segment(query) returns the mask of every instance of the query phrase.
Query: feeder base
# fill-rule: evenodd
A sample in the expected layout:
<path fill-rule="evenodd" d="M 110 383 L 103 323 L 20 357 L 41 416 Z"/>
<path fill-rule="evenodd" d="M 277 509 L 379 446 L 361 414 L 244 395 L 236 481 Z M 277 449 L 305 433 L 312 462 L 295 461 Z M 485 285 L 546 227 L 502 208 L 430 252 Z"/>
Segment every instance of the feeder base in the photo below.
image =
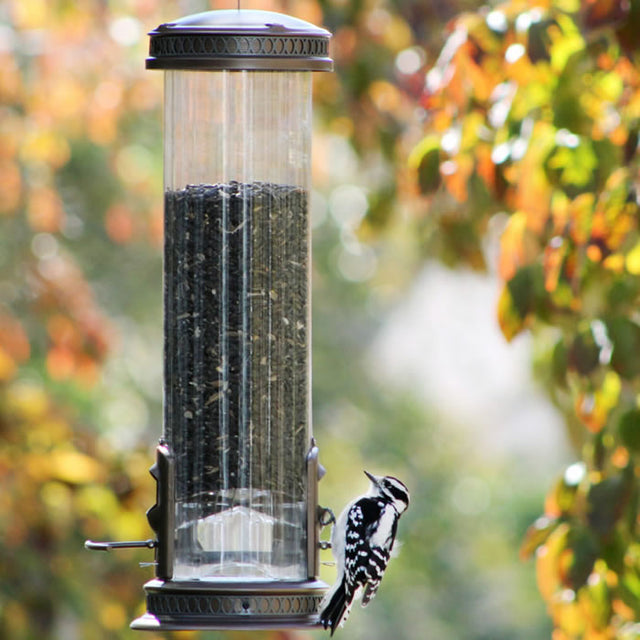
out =
<path fill-rule="evenodd" d="M 168 630 L 282 629 L 286 628 L 309 629 L 319 627 L 318 616 L 320 603 L 328 587 L 324 582 L 317 580 L 298 582 L 208 582 L 166 581 L 155 579 L 145 584 L 147 612 L 130 624 L 132 629 L 161 631 Z"/>

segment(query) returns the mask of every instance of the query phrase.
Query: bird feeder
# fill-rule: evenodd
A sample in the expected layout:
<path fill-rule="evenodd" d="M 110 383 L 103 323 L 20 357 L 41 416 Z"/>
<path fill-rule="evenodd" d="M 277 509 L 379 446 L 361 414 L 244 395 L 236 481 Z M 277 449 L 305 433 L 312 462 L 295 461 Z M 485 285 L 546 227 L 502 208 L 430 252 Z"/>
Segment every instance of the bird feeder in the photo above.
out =
<path fill-rule="evenodd" d="M 310 425 L 310 248 L 309 217 L 311 122 L 311 72 L 332 69 L 328 52 L 329 32 L 289 16 L 264 11 L 226 10 L 202 13 L 161 25 L 151 33 L 147 68 L 165 70 L 164 131 L 165 236 L 164 253 L 164 428 L 152 474 L 157 482 L 157 503 L 147 514 L 157 539 L 139 543 L 86 543 L 91 549 L 134 545 L 154 547 L 156 577 L 145 585 L 147 613 L 131 624 L 140 630 L 313 627 L 326 585 L 318 580 L 319 512 L 317 503 L 318 455 Z"/>

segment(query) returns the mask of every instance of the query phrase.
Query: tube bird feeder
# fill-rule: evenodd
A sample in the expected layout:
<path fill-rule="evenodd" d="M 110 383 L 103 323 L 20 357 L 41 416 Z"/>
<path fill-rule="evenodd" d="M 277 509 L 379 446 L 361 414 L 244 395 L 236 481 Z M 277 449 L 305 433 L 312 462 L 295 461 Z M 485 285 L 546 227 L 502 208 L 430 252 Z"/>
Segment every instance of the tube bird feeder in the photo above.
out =
<path fill-rule="evenodd" d="M 151 33 L 147 68 L 164 70 L 164 194 L 165 210 L 164 277 L 164 428 L 152 474 L 157 482 L 157 502 L 147 514 L 157 539 L 131 545 L 154 547 L 156 577 L 145 585 L 147 612 L 131 624 L 136 629 L 304 628 L 316 625 L 317 610 L 327 585 L 317 580 L 319 533 L 317 485 L 321 468 L 310 422 L 310 241 L 309 218 L 311 123 L 311 72 L 332 70 L 328 52 L 329 32 L 301 20 L 273 12 L 246 10 L 221 10 L 192 15 L 160 26 Z M 130 543 L 87 543 L 88 548 L 108 548 Z"/>

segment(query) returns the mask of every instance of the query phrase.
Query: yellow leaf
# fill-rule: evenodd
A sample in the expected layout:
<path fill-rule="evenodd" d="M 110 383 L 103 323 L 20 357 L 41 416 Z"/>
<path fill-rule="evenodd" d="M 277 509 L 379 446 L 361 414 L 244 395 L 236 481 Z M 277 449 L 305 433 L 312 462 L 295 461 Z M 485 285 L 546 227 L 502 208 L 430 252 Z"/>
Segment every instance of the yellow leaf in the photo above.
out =
<path fill-rule="evenodd" d="M 72 491 L 67 484 L 56 481 L 44 482 L 40 491 L 40 495 L 43 507 L 47 510 L 51 519 L 59 526 L 67 526 L 73 517 L 72 508 Z"/>
<path fill-rule="evenodd" d="M 582 638 L 585 630 L 585 620 L 580 607 L 575 597 L 575 593 L 569 589 L 565 589 L 554 597 L 550 605 L 551 613 L 556 625 L 560 627 L 570 638 Z"/>
<path fill-rule="evenodd" d="M 624 88 L 623 80 L 617 73 L 606 73 L 597 75 L 593 84 L 593 88 L 595 92 L 601 100 L 607 103 L 613 103 L 617 101 L 622 93 Z"/>
<path fill-rule="evenodd" d="M 625 259 L 623 255 L 619 254 L 612 254 L 606 258 L 603 262 L 603 266 L 609 270 L 615 273 L 621 274 L 623 272 L 625 265 Z"/>
<path fill-rule="evenodd" d="M 102 626 L 112 631 L 119 631 L 123 629 L 127 622 L 127 614 L 122 604 L 114 601 L 107 601 L 102 604 L 100 610 L 99 615 Z"/>
<path fill-rule="evenodd" d="M 123 509 L 119 509 L 117 513 L 113 519 L 111 524 L 113 533 L 115 537 L 123 539 L 141 539 L 148 535 L 148 523 L 143 511 L 132 511 Z"/>
<path fill-rule="evenodd" d="M 591 574 L 585 587 L 580 590 L 578 600 L 581 609 L 584 617 L 590 624 L 593 628 L 590 637 L 595 638 L 605 638 L 610 636 L 603 636 L 598 632 L 605 632 L 608 625 L 611 614 L 610 593 L 605 578 L 605 572 L 596 570 Z"/>
<path fill-rule="evenodd" d="M 24 0 L 20 2 L 13 3 L 12 10 L 13 16 L 17 25 L 24 29 L 34 29 L 47 27 L 51 25 L 50 10 L 48 6 L 47 0 Z"/>
<path fill-rule="evenodd" d="M 399 109 L 401 97 L 399 92 L 395 85 L 385 81 L 380 80 L 372 83 L 369 88 L 369 94 L 373 103 L 379 111 L 392 113 Z"/>
<path fill-rule="evenodd" d="M 552 534 L 550 535 L 545 544 L 538 548 L 536 555 L 536 573 L 538 588 L 545 601 L 550 602 L 560 587 L 561 581 L 559 566 L 561 553 L 566 547 L 568 536 L 570 529 L 569 525 L 565 523 L 558 526 Z"/>
<path fill-rule="evenodd" d="M 70 148 L 68 142 L 65 137 L 56 131 L 50 130 L 37 130 L 35 129 L 27 134 L 21 148 L 21 156 L 24 161 L 28 163 L 32 162 L 50 164 L 55 168 L 61 167 L 69 159 L 70 153 Z"/>
<path fill-rule="evenodd" d="M 47 396 L 43 389 L 35 384 L 24 383 L 12 386 L 11 390 L 7 397 L 7 409 L 14 419 L 20 420 L 26 422 L 35 422 L 46 417 L 50 409 Z"/>
<path fill-rule="evenodd" d="M 428 135 L 421 140 L 409 154 L 407 162 L 409 167 L 413 169 L 418 169 L 423 158 L 427 154 L 433 151 L 439 151 L 440 141 L 439 136 L 432 135 Z"/>
<path fill-rule="evenodd" d="M 61 481 L 73 484 L 81 484 L 93 482 L 98 480 L 102 474 L 101 466 L 92 458 L 75 450 L 55 450 L 50 455 L 50 468 L 51 476 Z"/>
<path fill-rule="evenodd" d="M 640 275 L 640 240 L 627 255 L 625 259 L 625 266 L 628 272 L 634 275 Z"/>
<path fill-rule="evenodd" d="M 412 32 L 409 26 L 400 16 L 390 15 L 388 23 L 384 25 L 382 34 L 385 45 L 390 49 L 396 52 L 408 47 L 412 44 Z"/>
<path fill-rule="evenodd" d="M 554 190 L 551 200 L 551 205 L 550 205 L 553 224 L 553 233 L 556 235 L 560 235 L 564 234 L 569 218 L 569 210 L 570 200 L 564 192 L 559 190 Z"/>
<path fill-rule="evenodd" d="M 114 493 L 105 486 L 97 485 L 89 485 L 80 489 L 76 498 L 76 508 L 79 514 L 84 515 L 96 515 L 100 517 L 102 521 L 111 525 L 119 510 L 119 505 Z"/>
<path fill-rule="evenodd" d="M 562 72 L 571 56 L 585 47 L 585 42 L 577 26 L 570 16 L 559 13 L 556 16 L 557 25 L 550 26 L 548 32 L 552 42 L 551 47 L 551 66 L 554 72 L 558 73 Z"/>
<path fill-rule="evenodd" d="M 618 402 L 622 387 L 620 378 L 616 372 L 612 371 L 608 371 L 605 376 L 601 389 L 598 393 L 600 402 L 603 408 L 607 411 L 614 409 Z"/>

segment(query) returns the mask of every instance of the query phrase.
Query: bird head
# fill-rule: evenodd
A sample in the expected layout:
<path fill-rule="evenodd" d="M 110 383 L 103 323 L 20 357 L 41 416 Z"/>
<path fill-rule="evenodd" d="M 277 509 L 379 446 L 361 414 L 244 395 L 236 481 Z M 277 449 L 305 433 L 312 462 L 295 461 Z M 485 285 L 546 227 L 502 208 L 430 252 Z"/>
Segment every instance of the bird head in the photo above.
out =
<path fill-rule="evenodd" d="M 379 496 L 393 503 L 399 514 L 406 510 L 409 504 L 409 492 L 405 484 L 398 479 L 392 476 L 376 476 L 365 470 L 364 472 L 371 482 L 371 487 L 370 494 Z"/>

